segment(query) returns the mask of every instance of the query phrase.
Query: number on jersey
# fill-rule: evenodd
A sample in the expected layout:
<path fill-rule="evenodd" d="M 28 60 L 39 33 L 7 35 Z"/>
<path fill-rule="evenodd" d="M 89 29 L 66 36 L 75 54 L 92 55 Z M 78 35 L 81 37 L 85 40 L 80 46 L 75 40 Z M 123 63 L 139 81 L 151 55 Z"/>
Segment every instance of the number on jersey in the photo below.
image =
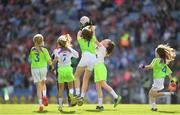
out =
<path fill-rule="evenodd" d="M 39 54 L 40 53 L 35 53 L 35 57 L 36 56 L 35 62 L 39 62 L 40 61 Z"/>
<path fill-rule="evenodd" d="M 165 65 L 162 70 L 162 72 L 166 73 L 167 67 Z"/>
<path fill-rule="evenodd" d="M 66 54 L 63 54 L 63 62 L 65 62 L 66 58 Z"/>

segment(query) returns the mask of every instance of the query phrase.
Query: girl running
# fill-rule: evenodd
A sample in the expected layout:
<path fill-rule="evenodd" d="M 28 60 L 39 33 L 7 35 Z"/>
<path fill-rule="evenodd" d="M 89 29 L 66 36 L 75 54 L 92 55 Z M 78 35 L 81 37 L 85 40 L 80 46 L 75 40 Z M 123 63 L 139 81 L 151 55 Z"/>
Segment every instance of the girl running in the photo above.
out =
<path fill-rule="evenodd" d="M 106 39 L 100 42 L 101 46 L 97 47 L 96 51 L 97 56 L 96 63 L 94 69 L 94 80 L 96 84 L 96 88 L 98 95 L 98 106 L 95 108 L 98 110 L 102 110 L 104 109 L 102 105 L 103 103 L 103 97 L 102 88 L 103 88 L 111 94 L 115 100 L 114 107 L 116 107 L 119 103 L 121 99 L 121 96 L 118 96 L 112 88 L 108 85 L 106 81 L 107 77 L 107 71 L 106 67 L 104 63 L 104 59 L 105 57 L 109 57 L 109 56 L 112 52 L 114 48 L 115 47 L 114 42 L 110 41 L 112 40 Z"/>
<path fill-rule="evenodd" d="M 44 45 L 44 39 L 42 35 L 40 34 L 36 34 L 33 38 L 34 45 L 31 49 L 30 51 L 29 58 L 31 62 L 31 71 L 34 82 L 36 85 L 37 91 L 37 95 L 39 102 L 39 111 L 43 111 L 43 105 L 46 106 L 48 106 L 48 100 L 46 96 L 46 85 L 45 80 L 46 82 L 47 68 L 48 64 L 51 65 L 52 65 L 51 59 L 49 53 L 47 49 L 43 47 Z"/>
<path fill-rule="evenodd" d="M 55 57 L 53 61 L 53 65 L 57 63 L 58 61 L 58 82 L 59 86 L 58 91 L 59 89 L 58 94 L 59 107 L 58 110 L 61 111 L 62 111 L 63 97 L 64 87 L 64 83 L 67 82 L 68 84 L 69 94 L 70 100 L 71 98 L 71 103 L 74 105 L 76 102 L 73 96 L 73 80 L 74 82 L 73 68 L 71 66 L 71 59 L 72 57 L 76 58 L 80 57 L 79 56 L 78 52 L 71 48 L 71 36 L 70 38 L 69 34 L 65 34 L 67 35 L 62 35 L 58 38 L 57 42 L 59 46 L 59 48 L 54 52 L 55 56 Z"/>
<path fill-rule="evenodd" d="M 153 71 L 153 83 L 152 87 L 149 92 L 149 97 L 151 101 L 152 109 L 150 110 L 155 111 L 157 111 L 156 102 L 157 97 L 164 96 L 170 96 L 170 95 L 175 93 L 173 92 L 160 92 L 163 88 L 164 90 L 164 81 L 165 77 L 169 76 L 169 78 L 171 78 L 171 74 L 172 72 L 168 65 L 170 62 L 174 61 L 175 57 L 176 57 L 175 50 L 172 48 L 170 46 L 161 44 L 162 45 L 158 45 L 158 46 L 155 50 L 155 57 L 152 61 L 151 64 L 147 65 L 140 64 L 139 67 L 143 69 L 152 69 Z"/>

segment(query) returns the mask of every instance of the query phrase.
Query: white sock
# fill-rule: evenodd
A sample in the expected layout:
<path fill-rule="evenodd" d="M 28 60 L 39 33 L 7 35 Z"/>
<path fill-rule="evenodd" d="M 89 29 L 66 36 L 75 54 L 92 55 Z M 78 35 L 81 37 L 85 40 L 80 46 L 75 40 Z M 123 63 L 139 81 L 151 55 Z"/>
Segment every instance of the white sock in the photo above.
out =
<path fill-rule="evenodd" d="M 39 99 L 39 105 L 42 106 L 43 106 L 42 101 L 42 99 Z"/>
<path fill-rule="evenodd" d="M 102 106 L 103 103 L 103 99 L 102 98 L 98 98 L 98 106 Z"/>
<path fill-rule="evenodd" d="M 63 98 L 59 98 L 58 100 L 59 102 L 59 106 L 62 106 Z"/>
<path fill-rule="evenodd" d="M 151 104 L 153 109 L 157 108 L 156 107 L 156 103 L 153 103 Z"/>
<path fill-rule="evenodd" d="M 119 97 L 118 96 L 113 89 L 110 93 L 115 99 Z"/>
<path fill-rule="evenodd" d="M 81 95 L 81 97 L 84 97 L 85 95 L 86 94 L 82 92 Z"/>
<path fill-rule="evenodd" d="M 170 96 L 171 94 L 171 92 L 161 92 L 166 96 Z"/>
<path fill-rule="evenodd" d="M 76 90 L 76 95 L 80 95 L 80 89 L 78 88 L 74 89 Z"/>
<path fill-rule="evenodd" d="M 69 89 L 69 93 L 73 94 L 74 92 L 73 88 L 71 89 Z"/>
<path fill-rule="evenodd" d="M 46 90 L 43 90 L 43 96 L 46 96 Z"/>

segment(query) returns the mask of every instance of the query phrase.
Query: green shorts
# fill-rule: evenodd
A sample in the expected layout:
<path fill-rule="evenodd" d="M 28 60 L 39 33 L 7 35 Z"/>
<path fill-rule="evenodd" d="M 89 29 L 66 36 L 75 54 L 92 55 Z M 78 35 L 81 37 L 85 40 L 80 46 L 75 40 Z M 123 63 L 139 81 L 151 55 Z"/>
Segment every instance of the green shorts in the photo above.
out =
<path fill-rule="evenodd" d="M 104 63 L 99 63 L 95 65 L 94 70 L 94 81 L 97 82 L 104 80 L 108 79 L 107 78 L 107 71 L 106 67 Z"/>
<path fill-rule="evenodd" d="M 75 78 L 73 74 L 73 68 L 70 66 L 66 66 L 64 67 L 58 67 L 58 83 L 70 82 L 75 80 Z"/>

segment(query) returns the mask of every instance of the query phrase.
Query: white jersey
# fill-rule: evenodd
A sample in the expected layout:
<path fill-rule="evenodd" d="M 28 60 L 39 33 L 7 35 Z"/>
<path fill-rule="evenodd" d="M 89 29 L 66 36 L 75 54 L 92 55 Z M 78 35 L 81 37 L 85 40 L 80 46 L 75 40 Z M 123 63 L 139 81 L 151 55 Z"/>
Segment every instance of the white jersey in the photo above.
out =
<path fill-rule="evenodd" d="M 100 47 L 99 45 L 96 49 L 97 58 L 96 59 L 96 63 L 100 63 L 100 62 L 104 63 L 104 59 L 106 55 L 106 49 L 102 44 Z"/>
<path fill-rule="evenodd" d="M 71 59 L 72 57 L 77 58 L 79 57 L 79 55 L 77 51 L 70 47 L 68 47 L 68 50 L 63 49 L 61 48 L 55 49 L 53 53 L 55 56 L 56 57 L 58 57 L 58 66 L 70 66 L 71 64 Z"/>

